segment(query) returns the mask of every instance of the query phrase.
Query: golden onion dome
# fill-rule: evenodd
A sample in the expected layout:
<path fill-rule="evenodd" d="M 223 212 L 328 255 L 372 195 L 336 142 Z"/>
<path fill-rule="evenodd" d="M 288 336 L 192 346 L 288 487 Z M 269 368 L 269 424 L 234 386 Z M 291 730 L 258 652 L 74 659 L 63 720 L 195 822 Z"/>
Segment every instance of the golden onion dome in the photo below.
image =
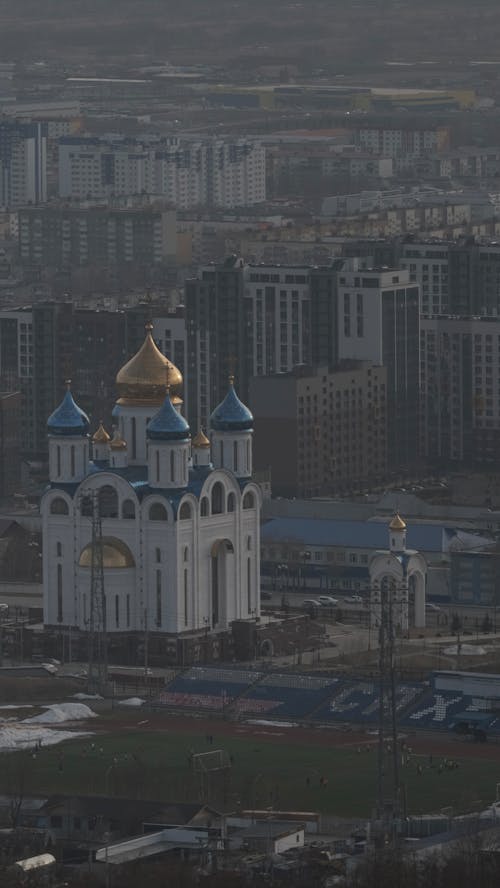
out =
<path fill-rule="evenodd" d="M 392 520 L 389 525 L 390 530 L 396 531 L 400 531 L 405 530 L 407 526 L 405 522 L 398 513 L 397 513 Z"/>
<path fill-rule="evenodd" d="M 192 446 L 195 448 L 210 448 L 210 440 L 207 438 L 202 429 L 196 435 L 192 440 Z"/>
<path fill-rule="evenodd" d="M 128 546 L 120 540 L 114 537 L 102 537 L 102 546 L 97 543 L 94 552 L 94 565 L 100 565 L 102 556 L 102 564 L 103 568 L 112 568 L 119 569 L 135 567 L 135 560 Z M 80 555 L 79 562 L 79 567 L 92 568 L 93 552 L 92 542 L 85 546 Z"/>
<path fill-rule="evenodd" d="M 118 429 L 116 427 L 113 437 L 109 443 L 110 449 L 118 451 L 127 449 L 127 444 L 125 440 L 121 436 Z"/>
<path fill-rule="evenodd" d="M 118 404 L 125 405 L 145 405 L 156 404 L 160 405 L 163 401 L 169 386 L 172 396 L 177 396 L 181 393 L 183 380 L 182 375 L 178 368 L 163 355 L 154 342 L 152 335 L 152 324 L 147 324 L 146 329 L 146 336 L 143 344 L 139 350 L 119 371 L 116 378 L 116 384 L 119 396 Z"/>
<path fill-rule="evenodd" d="M 98 428 L 94 434 L 92 440 L 93 444 L 107 444 L 110 440 L 110 436 L 105 429 L 101 420 Z"/>

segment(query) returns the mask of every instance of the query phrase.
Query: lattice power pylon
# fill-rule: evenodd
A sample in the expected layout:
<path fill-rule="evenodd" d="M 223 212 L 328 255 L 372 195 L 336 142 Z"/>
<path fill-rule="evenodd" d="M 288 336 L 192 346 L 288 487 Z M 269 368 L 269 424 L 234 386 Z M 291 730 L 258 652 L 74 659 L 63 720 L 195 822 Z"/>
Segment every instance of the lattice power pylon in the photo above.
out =
<path fill-rule="evenodd" d="M 104 581 L 102 525 L 100 514 L 98 491 L 88 491 L 83 494 L 81 500 L 82 514 L 90 518 L 92 527 L 91 538 L 90 604 L 90 611 L 88 627 L 88 684 L 89 690 L 101 693 L 105 690 L 108 668 L 107 643 L 106 604 Z"/>
<path fill-rule="evenodd" d="M 397 627 L 399 622 L 398 613 L 403 604 L 398 593 L 397 583 L 389 578 L 384 578 L 377 590 L 380 604 L 379 611 L 379 693 L 378 752 L 377 820 L 384 832 L 386 842 L 395 838 L 396 821 L 402 814 L 402 789 L 400 780 L 397 717 L 396 681 L 395 664 L 395 647 Z"/>

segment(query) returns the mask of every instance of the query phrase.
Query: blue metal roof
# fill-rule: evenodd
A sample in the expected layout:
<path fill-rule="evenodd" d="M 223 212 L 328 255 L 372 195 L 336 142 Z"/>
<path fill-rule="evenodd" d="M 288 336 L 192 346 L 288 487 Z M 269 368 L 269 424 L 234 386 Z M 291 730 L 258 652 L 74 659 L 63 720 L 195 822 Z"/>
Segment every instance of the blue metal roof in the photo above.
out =
<path fill-rule="evenodd" d="M 89 418 L 74 400 L 71 392 L 68 388 L 61 403 L 53 412 L 47 421 L 47 427 L 49 434 L 60 436 L 83 436 L 87 434 L 89 427 Z"/>
<path fill-rule="evenodd" d="M 147 438 L 151 440 L 166 441 L 186 440 L 189 436 L 190 432 L 189 426 L 185 418 L 177 411 L 173 405 L 169 394 L 168 393 L 160 409 L 152 418 L 147 425 L 146 432 Z"/>
<path fill-rule="evenodd" d="M 263 524 L 261 538 L 263 543 L 295 541 L 301 545 L 381 549 L 387 549 L 389 545 L 389 533 L 388 522 L 325 519 L 273 518 Z M 407 548 L 421 551 L 434 552 L 447 551 L 450 541 L 456 534 L 456 530 L 452 527 L 435 524 L 409 524 L 407 528 Z M 482 537 L 471 534 L 460 534 L 463 543 L 471 548 L 474 544 L 478 546 L 489 542 Z"/>
<path fill-rule="evenodd" d="M 240 400 L 237 395 L 233 384 L 231 383 L 228 391 L 222 402 L 216 407 L 211 416 L 210 421 L 210 425 L 213 430 L 222 431 L 235 431 L 251 429 L 253 426 L 253 416 L 249 409 Z"/>

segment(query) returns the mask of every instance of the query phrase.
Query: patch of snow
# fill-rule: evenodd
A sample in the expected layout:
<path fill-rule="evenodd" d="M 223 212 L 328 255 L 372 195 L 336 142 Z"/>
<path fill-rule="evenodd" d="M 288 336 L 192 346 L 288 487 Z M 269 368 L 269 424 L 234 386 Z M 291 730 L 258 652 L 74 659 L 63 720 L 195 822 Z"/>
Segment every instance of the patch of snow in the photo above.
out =
<path fill-rule="evenodd" d="M 29 709 L 34 708 L 33 704 L 10 704 L 6 705 L 0 705 L 0 710 L 10 710 L 25 709 Z"/>
<path fill-rule="evenodd" d="M 261 726 L 274 727 L 298 727 L 298 723 L 276 721 L 255 719 L 253 720 L 248 720 L 248 724 Z"/>
<path fill-rule="evenodd" d="M 119 705 L 126 706 L 135 707 L 139 707 L 143 705 L 146 701 L 140 698 L 136 697 L 132 697 L 124 700 L 119 701 Z"/>
<path fill-rule="evenodd" d="M 46 707 L 46 711 L 40 714 L 24 720 L 22 724 L 56 724 L 66 722 L 84 720 L 90 718 L 96 717 L 96 713 L 83 703 L 77 703 L 65 702 L 67 703 L 53 704 Z"/>
<path fill-rule="evenodd" d="M 104 699 L 101 695 L 97 694 L 88 694 L 82 692 L 72 695 L 73 699 L 82 700 L 102 700 Z"/>
<path fill-rule="evenodd" d="M 8 726 L 0 727 L 0 752 L 12 751 L 29 748 L 34 748 L 41 742 L 42 748 L 60 743 L 70 739 L 92 736 L 91 732 L 83 732 L 79 731 L 73 732 L 69 731 L 57 730 L 45 727 L 25 727 L 24 724 L 16 724 L 11 722 Z"/>
<path fill-rule="evenodd" d="M 443 653 L 446 655 L 455 655 L 462 654 L 466 656 L 480 656 L 486 654 L 486 649 L 480 645 L 462 644 L 456 644 L 444 649 Z"/>

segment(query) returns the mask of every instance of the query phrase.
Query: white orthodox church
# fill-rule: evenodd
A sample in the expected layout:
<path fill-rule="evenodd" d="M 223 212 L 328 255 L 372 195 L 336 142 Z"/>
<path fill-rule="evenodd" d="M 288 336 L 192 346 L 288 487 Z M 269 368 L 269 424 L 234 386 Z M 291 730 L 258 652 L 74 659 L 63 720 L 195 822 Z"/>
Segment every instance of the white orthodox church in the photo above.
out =
<path fill-rule="evenodd" d="M 406 549 L 407 524 L 397 513 L 389 524 L 389 549 L 376 551 L 369 564 L 370 584 L 370 623 L 373 628 L 380 628 L 382 622 L 390 611 L 390 620 L 396 634 L 407 633 L 410 627 L 424 628 L 426 617 L 426 586 L 427 564 L 422 555 L 415 550 Z"/>
<path fill-rule="evenodd" d="M 116 375 L 118 397 L 113 415 L 116 424 L 112 435 L 101 424 L 90 438 L 88 416 L 77 406 L 69 387 L 61 404 L 48 419 L 50 482 L 42 500 L 45 626 L 88 633 L 91 614 L 91 577 L 98 567 L 104 588 L 105 627 L 109 637 L 147 632 L 168 638 L 184 634 L 225 632 L 234 621 L 256 620 L 260 613 L 260 489 L 252 480 L 252 414 L 238 398 L 231 379 L 226 396 L 210 417 L 210 441 L 201 430 L 193 438 L 181 410 L 182 375 L 157 348 L 149 326 L 142 347 Z M 95 535 L 95 512 L 100 518 L 100 535 Z"/>

